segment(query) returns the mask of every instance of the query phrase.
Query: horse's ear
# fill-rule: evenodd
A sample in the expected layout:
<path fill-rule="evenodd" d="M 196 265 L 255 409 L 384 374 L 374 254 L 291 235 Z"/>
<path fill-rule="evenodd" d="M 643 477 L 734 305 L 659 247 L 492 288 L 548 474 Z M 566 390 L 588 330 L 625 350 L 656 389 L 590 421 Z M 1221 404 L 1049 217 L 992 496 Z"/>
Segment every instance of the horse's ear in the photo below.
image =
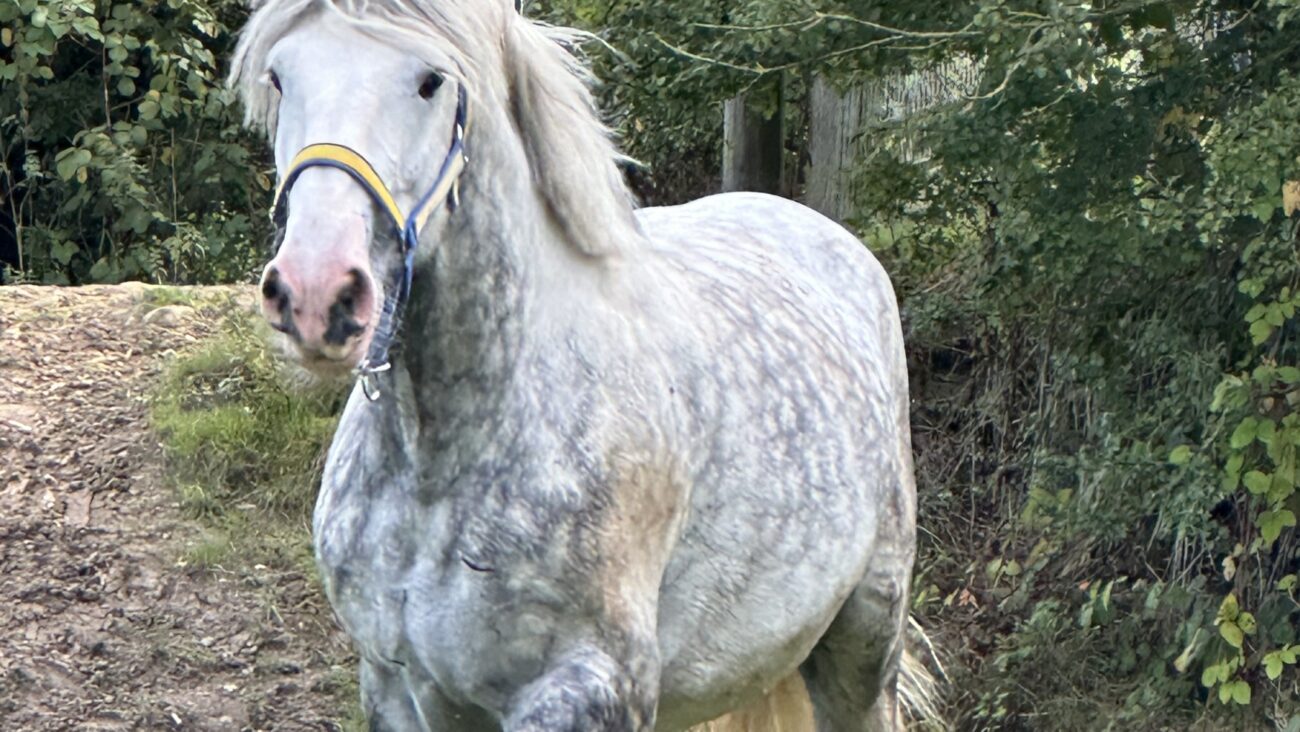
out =
<path fill-rule="evenodd" d="M 600 122 L 587 84 L 586 68 L 543 29 L 516 16 L 509 23 L 506 66 L 510 78 L 511 112 L 527 153 L 532 179 L 559 228 L 579 251 L 593 256 L 617 252 L 642 236 L 633 214 L 632 201 L 616 163 L 620 159 L 606 129 Z"/>

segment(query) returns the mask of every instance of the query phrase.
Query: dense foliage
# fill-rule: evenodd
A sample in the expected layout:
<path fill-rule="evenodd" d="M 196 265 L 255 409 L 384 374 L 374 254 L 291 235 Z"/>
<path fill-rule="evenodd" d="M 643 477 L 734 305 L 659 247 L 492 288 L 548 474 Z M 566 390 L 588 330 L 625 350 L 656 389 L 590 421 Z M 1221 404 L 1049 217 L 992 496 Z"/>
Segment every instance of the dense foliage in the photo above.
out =
<path fill-rule="evenodd" d="M 267 179 L 261 146 L 245 138 L 232 94 L 223 88 L 219 65 L 232 47 L 232 32 L 246 15 L 239 0 L 150 0 L 130 2 L 99 0 L 4 0 L 0 2 L 0 193 L 4 204 L 0 219 L 0 255 L 27 280 L 59 283 L 135 279 L 182 282 L 239 279 L 251 268 L 261 253 Z"/>
<path fill-rule="evenodd" d="M 912 365 L 923 534 L 914 607 L 944 648 L 952 721 L 967 729 L 1188 728 L 1300 727 L 1296 448 L 1300 445 L 1300 259 L 1300 4 L 1297 0 L 865 2 L 858 0 L 535 0 L 529 14 L 590 30 L 601 42 L 588 43 L 605 108 L 630 153 L 648 166 L 635 179 L 648 200 L 673 202 L 708 192 L 718 185 L 723 99 L 777 77 L 785 87 L 788 157 L 796 184 L 807 161 L 808 91 L 817 75 L 843 88 L 906 75 L 958 57 L 979 64 L 979 88 L 901 120 L 872 118 L 860 133 L 850 222 L 893 272 L 905 312 Z M 242 13 L 234 1 L 66 2 L 0 0 L 0 183 L 9 217 L 22 225 L 23 275 L 38 280 L 239 278 L 257 260 L 266 195 L 260 145 L 243 138 L 216 69 Z"/>

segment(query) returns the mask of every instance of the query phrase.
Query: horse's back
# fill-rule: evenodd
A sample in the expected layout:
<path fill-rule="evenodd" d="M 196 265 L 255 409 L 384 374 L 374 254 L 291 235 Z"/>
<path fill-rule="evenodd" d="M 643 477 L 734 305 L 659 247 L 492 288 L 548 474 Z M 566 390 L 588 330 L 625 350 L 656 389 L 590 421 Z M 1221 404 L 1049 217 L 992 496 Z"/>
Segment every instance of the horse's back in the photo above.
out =
<path fill-rule="evenodd" d="M 761 332 L 784 315 L 794 315 L 806 321 L 804 330 L 788 334 L 800 340 L 800 353 L 807 355 L 834 350 L 872 374 L 890 379 L 872 390 L 906 410 L 907 395 L 906 370 L 897 300 L 888 275 L 871 251 L 841 225 L 802 204 L 767 194 L 743 192 L 714 195 L 678 206 L 641 209 L 637 214 L 658 255 L 676 265 L 693 297 L 686 300 L 703 299 L 728 311 L 747 306 L 752 311 L 731 324 Z M 709 308 L 693 309 L 690 317 L 708 317 Z"/>
<path fill-rule="evenodd" d="M 726 194 L 671 208 L 642 210 L 641 223 L 673 280 L 661 306 L 679 321 L 668 336 L 674 375 L 692 442 L 690 517 L 666 571 L 660 595 L 660 645 L 664 660 L 662 723 L 668 729 L 710 712 L 718 693 L 748 695 L 771 688 L 808 654 L 847 597 L 879 563 L 891 584 L 911 569 L 911 536 L 903 527 L 914 503 L 907 434 L 907 386 L 899 320 L 892 287 L 879 263 L 851 233 L 811 210 L 786 200 L 759 194 Z M 747 669 L 747 679 L 731 678 L 731 669 Z"/>
<path fill-rule="evenodd" d="M 894 290 L 887 273 L 869 249 L 844 227 L 810 208 L 790 200 L 762 193 L 740 192 L 710 196 L 680 206 L 648 208 L 637 213 L 658 254 L 686 269 L 694 291 L 707 296 L 720 285 L 736 289 L 730 299 L 754 302 L 774 315 L 790 309 L 819 319 L 803 337 L 832 337 L 868 367 L 893 371 L 904 389 L 889 393 L 906 401 L 906 378 L 901 329 Z M 818 343 L 805 343 L 805 348 L 816 348 Z"/>

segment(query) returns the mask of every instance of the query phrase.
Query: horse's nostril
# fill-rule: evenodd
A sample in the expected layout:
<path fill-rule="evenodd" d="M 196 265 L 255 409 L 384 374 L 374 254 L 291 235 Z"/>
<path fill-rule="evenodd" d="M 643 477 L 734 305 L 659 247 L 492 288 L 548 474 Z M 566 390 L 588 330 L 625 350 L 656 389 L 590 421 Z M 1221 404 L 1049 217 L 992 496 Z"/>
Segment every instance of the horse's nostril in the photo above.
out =
<path fill-rule="evenodd" d="M 368 292 L 368 283 L 365 273 L 359 269 L 354 268 L 348 271 L 350 282 L 339 293 L 337 301 L 341 308 L 350 315 L 365 315 L 357 311 L 362 308 Z"/>
<path fill-rule="evenodd" d="M 271 267 L 266 273 L 261 284 L 261 293 L 263 297 L 263 309 L 272 328 L 282 333 L 288 334 L 296 340 L 300 339 L 290 305 L 292 290 L 282 281 L 279 271 Z"/>
<path fill-rule="evenodd" d="M 330 308 L 328 327 L 323 336 L 324 342 L 331 345 L 341 346 L 353 337 L 364 333 L 365 327 L 354 318 L 350 312 L 344 310 L 341 301 Z"/>
<path fill-rule="evenodd" d="M 325 342 L 334 345 L 343 345 L 353 337 L 364 333 L 371 305 L 369 282 L 364 272 L 355 268 L 350 270 L 344 285 L 339 289 L 329 310 L 328 327 L 324 337 Z"/>
<path fill-rule="evenodd" d="M 274 300 L 279 290 L 279 281 L 274 272 L 269 272 L 261 283 L 261 296 L 266 299 L 270 300 Z"/>
<path fill-rule="evenodd" d="M 271 270 L 266 276 L 262 283 L 261 292 L 264 299 L 268 301 L 281 301 L 282 298 L 287 299 L 287 294 L 280 281 L 277 270 Z"/>

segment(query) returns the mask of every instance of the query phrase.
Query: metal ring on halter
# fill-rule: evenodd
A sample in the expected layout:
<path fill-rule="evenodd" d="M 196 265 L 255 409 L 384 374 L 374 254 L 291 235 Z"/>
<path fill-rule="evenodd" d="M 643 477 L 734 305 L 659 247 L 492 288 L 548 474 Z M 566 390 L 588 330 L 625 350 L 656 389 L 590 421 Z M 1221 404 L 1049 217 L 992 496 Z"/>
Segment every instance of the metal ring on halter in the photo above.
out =
<path fill-rule="evenodd" d="M 288 217 L 288 195 L 294 183 L 305 170 L 312 167 L 331 167 L 349 173 L 387 214 L 394 226 L 403 250 L 403 270 L 395 287 L 387 288 L 379 322 L 376 326 L 367 354 L 355 371 L 368 400 L 376 401 L 382 396 L 377 386 L 377 375 L 391 369 L 388 356 L 409 292 L 413 276 L 414 258 L 421 230 L 438 204 L 445 202 L 453 212 L 458 206 L 460 197 L 460 177 L 469 161 L 464 142 L 468 124 L 468 107 L 464 84 L 458 87 L 458 100 L 451 144 L 436 178 L 408 215 L 403 213 L 388 188 L 373 167 L 361 154 L 342 145 L 323 143 L 308 145 L 296 155 L 278 187 L 271 215 L 277 226 L 283 226 Z"/>
<path fill-rule="evenodd" d="M 382 396 L 382 392 L 378 389 L 376 375 L 391 370 L 391 363 L 385 363 L 376 367 L 372 367 L 364 359 L 357 369 L 358 380 L 368 401 L 375 402 Z"/>

